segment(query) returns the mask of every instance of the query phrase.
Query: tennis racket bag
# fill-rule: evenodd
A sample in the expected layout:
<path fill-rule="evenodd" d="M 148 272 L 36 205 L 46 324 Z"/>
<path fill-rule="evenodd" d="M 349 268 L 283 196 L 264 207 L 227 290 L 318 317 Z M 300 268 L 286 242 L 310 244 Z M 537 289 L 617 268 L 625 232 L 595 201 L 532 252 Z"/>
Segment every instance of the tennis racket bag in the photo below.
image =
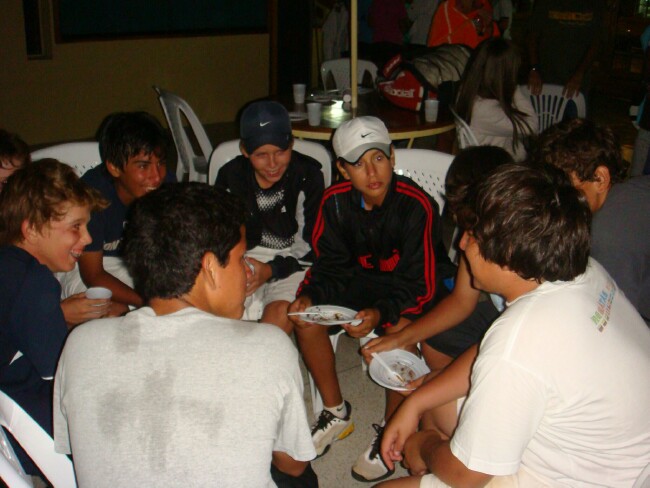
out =
<path fill-rule="evenodd" d="M 443 104 L 452 102 L 453 85 L 459 81 L 471 53 L 471 49 L 465 45 L 457 44 L 446 44 L 420 51 L 414 56 L 408 56 L 400 54 L 392 58 L 382 69 L 377 84 L 380 95 L 393 104 L 412 111 L 420 111 L 423 107 L 423 101 L 428 98 L 438 98 Z M 450 86 L 440 86 L 449 82 Z"/>

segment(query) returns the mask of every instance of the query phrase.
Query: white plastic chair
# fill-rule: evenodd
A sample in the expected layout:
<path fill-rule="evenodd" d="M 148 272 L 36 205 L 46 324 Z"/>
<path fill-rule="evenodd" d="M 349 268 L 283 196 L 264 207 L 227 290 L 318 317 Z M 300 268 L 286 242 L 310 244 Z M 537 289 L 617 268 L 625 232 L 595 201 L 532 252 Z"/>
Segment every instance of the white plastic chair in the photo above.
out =
<path fill-rule="evenodd" d="M 437 151 L 421 149 L 395 149 L 396 161 L 395 172 L 398 174 L 408 176 L 417 183 L 434 198 L 439 208 L 440 215 L 442 215 L 446 201 L 444 197 L 446 175 L 454 157 L 449 154 Z M 453 245 L 457 238 L 459 228 L 457 226 L 453 234 L 448 254 L 451 261 L 456 262 L 457 254 L 455 246 Z"/>
<path fill-rule="evenodd" d="M 82 176 L 85 172 L 101 163 L 101 159 L 99 151 L 98 143 L 94 141 L 88 142 L 78 142 L 64 143 L 40 149 L 31 153 L 31 159 L 34 161 L 46 158 L 53 158 L 65 163 L 74 168 L 78 176 Z"/>
<path fill-rule="evenodd" d="M 4 393 L 0 391 L 0 426 L 9 431 L 55 488 L 75 488 L 76 484 L 73 466 L 71 461 L 66 455 L 55 452 L 53 439 L 12 399 Z M 25 486 L 17 483 L 16 486 Z"/>
<path fill-rule="evenodd" d="M 449 154 L 431 150 L 421 149 L 395 149 L 395 173 L 409 177 L 424 189 L 437 202 L 441 216 L 445 205 L 444 188 L 446 175 L 454 157 Z M 313 412 L 317 415 L 323 408 L 322 398 L 316 388 L 311 375 L 309 375 Z M 346 332 L 342 330 L 338 333 L 329 336 L 334 353 L 336 352 L 339 336 Z M 359 339 L 360 348 L 377 336 L 372 332 L 365 337 Z M 454 260 L 456 252 L 452 245 L 449 253 L 450 259 Z M 362 358 L 362 370 L 366 371 L 367 365 Z"/>
<path fill-rule="evenodd" d="M 188 174 L 189 181 L 207 182 L 208 162 L 213 149 L 212 145 L 203 126 L 193 110 L 186 101 L 177 95 L 155 86 L 154 90 L 156 91 L 177 149 L 178 160 L 177 165 L 177 181 L 183 181 L 184 175 Z M 195 150 L 183 124 L 183 117 L 187 120 L 202 154 L 196 154 Z"/>
<path fill-rule="evenodd" d="M 343 89 L 350 88 L 350 58 L 339 58 L 323 62 L 320 69 L 323 88 L 327 89 L 327 82 L 329 74 L 331 74 L 337 89 Z M 357 67 L 357 80 L 360 85 L 364 77 L 365 73 L 369 73 L 374 84 L 376 80 L 378 69 L 376 65 L 370 61 L 364 60 L 358 60 Z"/>
<path fill-rule="evenodd" d="M 478 146 L 479 144 L 472 130 L 467 122 L 463 119 L 450 107 L 451 112 L 455 121 L 458 145 L 459 149 L 463 149 L 467 147 L 474 146 Z"/>
<path fill-rule="evenodd" d="M 33 488 L 32 478 L 25 473 L 3 429 L 0 428 L 0 477 L 9 488 Z"/>
<path fill-rule="evenodd" d="M 540 133 L 552 125 L 559 122 L 563 119 L 567 104 L 569 100 L 573 100 L 577 108 L 577 116 L 583 119 L 586 115 L 586 107 L 584 95 L 581 93 L 571 99 L 562 96 L 563 86 L 550 84 L 543 84 L 542 91 L 539 95 L 532 95 L 529 90 L 527 85 L 519 85 L 523 93 L 530 97 L 531 102 L 538 118 L 539 126 L 538 133 Z"/>
<path fill-rule="evenodd" d="M 328 150 L 320 144 L 303 140 L 295 139 L 293 149 L 298 152 L 311 157 L 318 161 L 321 165 L 321 170 L 323 174 L 324 184 L 327 189 L 331 182 L 331 174 L 332 158 Z M 240 147 L 240 139 L 227 141 L 217 146 L 210 157 L 208 177 L 209 184 L 214 185 L 219 169 L 228 162 L 241 154 Z"/>

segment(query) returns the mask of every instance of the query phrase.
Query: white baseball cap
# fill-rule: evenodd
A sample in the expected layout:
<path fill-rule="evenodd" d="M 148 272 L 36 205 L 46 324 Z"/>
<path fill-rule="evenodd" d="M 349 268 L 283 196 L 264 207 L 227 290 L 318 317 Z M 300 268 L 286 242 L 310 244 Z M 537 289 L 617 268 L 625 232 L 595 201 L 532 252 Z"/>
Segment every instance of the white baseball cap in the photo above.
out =
<path fill-rule="evenodd" d="M 351 119 L 340 125 L 334 134 L 332 142 L 336 156 L 350 163 L 355 163 L 362 157 L 364 153 L 371 149 L 377 149 L 389 156 L 392 142 L 386 127 L 380 119 L 370 116 L 364 116 Z"/>

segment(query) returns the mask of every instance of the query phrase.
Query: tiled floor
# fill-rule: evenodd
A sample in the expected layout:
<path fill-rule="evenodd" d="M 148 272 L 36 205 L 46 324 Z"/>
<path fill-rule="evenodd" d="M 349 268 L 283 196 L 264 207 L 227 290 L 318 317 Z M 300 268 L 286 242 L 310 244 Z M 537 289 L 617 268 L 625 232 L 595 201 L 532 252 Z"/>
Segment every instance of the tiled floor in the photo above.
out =
<path fill-rule="evenodd" d="M 358 353 L 359 341 L 343 334 L 339 340 L 336 355 L 338 377 L 344 398 L 352 404 L 352 419 L 355 425 L 355 431 L 345 439 L 334 443 L 328 453 L 311 464 L 318 475 L 321 488 L 368 487 L 372 484 L 359 482 L 352 478 L 350 471 L 359 454 L 367 448 L 374 434 L 371 424 L 381 422 L 384 410 L 384 401 L 385 389 L 375 384 L 361 368 L 361 357 Z M 309 384 L 305 372 L 305 399 L 308 416 L 313 421 Z M 399 467 L 395 476 L 406 475 L 407 471 Z"/>

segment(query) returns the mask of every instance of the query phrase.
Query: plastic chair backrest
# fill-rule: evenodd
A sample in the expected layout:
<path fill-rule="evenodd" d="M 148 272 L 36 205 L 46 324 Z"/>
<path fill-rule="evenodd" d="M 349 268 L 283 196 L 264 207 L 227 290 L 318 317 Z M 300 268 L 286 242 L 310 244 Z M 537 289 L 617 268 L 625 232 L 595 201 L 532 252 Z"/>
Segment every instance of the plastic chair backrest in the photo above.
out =
<path fill-rule="evenodd" d="M 4 393 L 0 391 L 0 425 L 9 431 L 47 478 L 54 488 L 75 488 L 76 484 L 72 462 L 66 455 L 55 452 L 53 439 L 12 399 Z"/>
<path fill-rule="evenodd" d="M 432 196 L 438 205 L 441 215 L 445 205 L 444 195 L 446 174 L 454 158 L 452 155 L 438 151 L 423 149 L 395 149 L 395 173 L 407 176 L 413 180 Z"/>
<path fill-rule="evenodd" d="M 328 89 L 327 85 L 328 75 L 331 73 L 337 89 L 343 89 L 350 88 L 350 58 L 339 58 L 323 62 L 320 69 L 323 88 Z M 373 86 L 376 80 L 378 70 L 376 65 L 370 61 L 364 60 L 358 60 L 357 66 L 358 82 L 360 85 L 366 72 L 372 77 Z"/>
<path fill-rule="evenodd" d="M 581 93 L 571 99 L 566 98 L 562 94 L 564 89 L 562 85 L 544 84 L 540 95 L 532 95 L 529 90 L 527 85 L 520 85 L 522 92 L 529 97 L 538 118 L 539 126 L 538 133 L 540 133 L 552 125 L 559 122 L 563 119 L 567 104 L 572 99 L 576 105 L 578 117 L 583 118 L 586 116 L 586 107 L 584 95 Z"/>
<path fill-rule="evenodd" d="M 331 175 L 332 159 L 330 154 L 325 147 L 317 143 L 302 140 L 298 139 L 294 139 L 294 144 L 293 149 L 303 154 L 311 157 L 317 160 L 321 165 L 321 170 L 323 173 L 324 183 L 326 188 L 331 184 Z M 215 148 L 210 158 L 208 181 L 212 186 L 215 182 L 219 169 L 228 162 L 241 154 L 240 149 L 240 139 L 226 141 Z"/>
<path fill-rule="evenodd" d="M 460 117 L 454 110 L 450 108 L 452 114 L 455 122 L 458 142 L 458 147 L 461 149 L 472 146 L 478 146 L 479 144 L 472 130 L 465 120 Z"/>
<path fill-rule="evenodd" d="M 177 95 L 155 86 L 154 90 L 158 93 L 158 98 L 164 113 L 177 149 L 178 158 L 177 165 L 177 180 L 182 182 L 185 173 L 189 174 L 189 181 L 196 181 L 207 182 L 208 162 L 213 148 L 205 130 L 195 113 L 186 101 Z M 196 154 L 183 123 L 183 115 L 188 122 L 202 154 Z"/>
<path fill-rule="evenodd" d="M 9 488 L 33 488 L 33 484 L 30 476 L 25 473 L 3 429 L 0 428 L 0 477 Z"/>
<path fill-rule="evenodd" d="M 40 149 L 31 153 L 31 158 L 34 162 L 39 159 L 49 158 L 53 158 L 65 163 L 74 168 L 78 176 L 82 176 L 85 172 L 101 163 L 101 159 L 97 142 L 93 141 L 87 142 L 78 142 L 64 143 Z"/>
<path fill-rule="evenodd" d="M 446 201 L 444 197 L 446 175 L 454 157 L 449 154 L 437 151 L 422 149 L 395 149 L 395 173 L 407 176 L 413 180 L 432 196 L 438 205 L 440 215 L 442 215 Z M 458 236 L 458 228 L 456 228 L 453 234 L 449 250 L 448 255 L 452 262 L 456 262 L 457 255 L 456 248 L 454 244 Z"/>

